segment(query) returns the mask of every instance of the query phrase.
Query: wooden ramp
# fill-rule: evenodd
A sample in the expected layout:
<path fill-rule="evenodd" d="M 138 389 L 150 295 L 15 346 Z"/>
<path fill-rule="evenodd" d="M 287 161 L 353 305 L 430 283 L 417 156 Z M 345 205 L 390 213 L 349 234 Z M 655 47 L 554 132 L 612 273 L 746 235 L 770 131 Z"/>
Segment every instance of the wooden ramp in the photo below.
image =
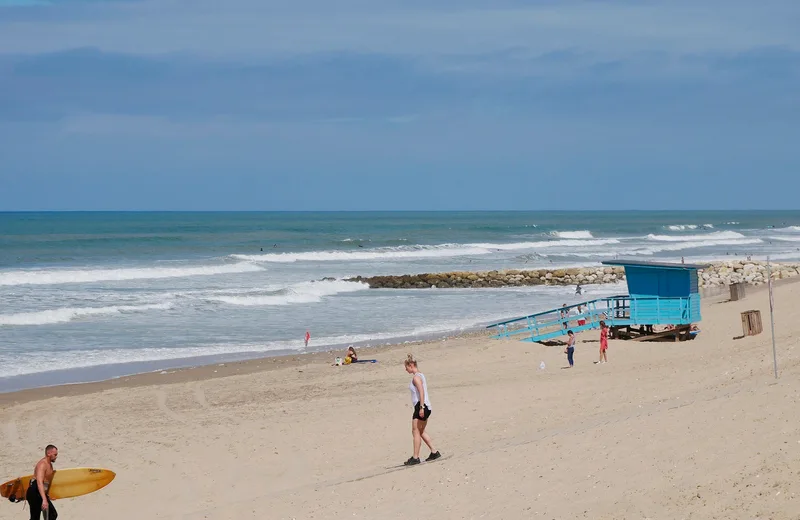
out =
<path fill-rule="evenodd" d="M 694 338 L 695 332 L 691 331 L 691 299 L 679 297 L 675 298 L 659 297 L 632 298 L 628 295 L 608 297 L 560 307 L 546 311 L 491 324 L 486 327 L 497 331 L 492 337 L 497 339 L 515 337 L 522 341 L 535 342 L 544 342 L 558 339 L 567 335 L 568 329 L 576 333 L 599 328 L 599 322 L 603 321 L 609 326 L 612 338 L 627 339 L 637 341 L 681 341 Z M 674 325 L 673 329 L 648 334 L 647 329 L 656 325 Z"/>
<path fill-rule="evenodd" d="M 567 335 L 568 330 L 578 333 L 586 330 L 599 329 L 599 323 L 602 319 L 610 327 L 631 325 L 628 296 L 613 296 L 561 307 L 538 313 L 488 325 L 486 329 L 496 329 L 497 331 L 493 338 L 506 338 L 523 335 L 519 340 L 533 342 L 542 342 L 556 339 Z"/>

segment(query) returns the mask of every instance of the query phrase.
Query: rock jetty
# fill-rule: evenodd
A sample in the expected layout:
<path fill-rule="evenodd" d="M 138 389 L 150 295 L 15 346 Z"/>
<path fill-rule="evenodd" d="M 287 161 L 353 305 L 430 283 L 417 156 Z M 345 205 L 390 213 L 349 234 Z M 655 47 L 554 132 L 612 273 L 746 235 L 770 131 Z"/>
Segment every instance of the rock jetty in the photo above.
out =
<path fill-rule="evenodd" d="M 467 271 L 365 277 L 359 276 L 347 279 L 347 281 L 366 283 L 372 288 L 410 289 L 415 288 L 469 288 L 543 285 L 552 286 L 586 285 L 610 283 L 625 280 L 624 268 L 615 266 L 556 269 L 500 270 L 471 272 Z M 699 285 L 703 287 L 724 286 L 741 282 L 751 285 L 761 285 L 767 282 L 767 268 L 765 262 L 753 261 L 729 261 L 713 263 L 707 268 L 698 271 Z M 784 279 L 800 275 L 800 264 L 776 264 L 772 263 L 772 279 Z"/>
<path fill-rule="evenodd" d="M 399 289 L 420 288 L 464 288 L 551 285 L 580 285 L 610 283 L 624 279 L 624 269 L 620 267 L 582 267 L 584 268 L 524 270 L 501 270 L 473 272 L 460 272 L 428 273 L 409 275 L 398 275 L 351 278 L 347 280 L 366 283 L 372 288 L 395 288 Z"/>
<path fill-rule="evenodd" d="M 703 270 L 698 271 L 700 286 L 705 287 L 724 286 L 742 282 L 754 286 L 765 284 L 768 278 L 767 266 L 766 262 L 754 261 L 727 261 L 715 263 Z M 800 275 L 800 264 L 781 264 L 771 263 L 771 275 L 773 280 L 791 278 Z"/>

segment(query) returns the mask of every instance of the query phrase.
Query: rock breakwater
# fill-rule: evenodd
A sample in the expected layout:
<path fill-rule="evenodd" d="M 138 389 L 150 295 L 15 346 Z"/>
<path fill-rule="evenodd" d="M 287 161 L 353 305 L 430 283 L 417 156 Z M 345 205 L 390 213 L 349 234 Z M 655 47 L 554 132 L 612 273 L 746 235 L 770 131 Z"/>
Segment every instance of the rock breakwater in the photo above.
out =
<path fill-rule="evenodd" d="M 367 283 L 372 288 L 395 288 L 399 289 L 420 288 L 469 288 L 546 285 L 580 285 L 610 283 L 624 279 L 624 269 L 620 267 L 582 267 L 584 268 L 524 270 L 502 270 L 471 272 L 467 271 L 461 272 L 428 273 L 409 275 L 399 275 L 364 277 L 359 276 L 347 280 Z"/>
<path fill-rule="evenodd" d="M 415 288 L 472 288 L 546 285 L 551 286 L 585 285 L 614 283 L 625 279 L 624 268 L 613 266 L 558 269 L 500 270 L 471 272 L 467 271 L 365 277 L 359 276 L 346 280 L 366 283 L 372 288 L 410 289 Z M 713 263 L 708 267 L 698 271 L 698 280 L 701 287 L 723 286 L 743 282 L 750 285 L 761 285 L 767 282 L 767 267 L 765 262 L 753 261 L 728 261 Z M 772 280 L 790 278 L 800 275 L 800 264 L 778 264 L 772 263 Z"/>
<path fill-rule="evenodd" d="M 724 286 L 736 283 L 744 283 L 755 286 L 767 283 L 768 276 L 767 262 L 755 261 L 728 261 L 715 263 L 705 269 L 698 272 L 700 287 Z M 771 263 L 771 276 L 773 280 L 790 278 L 800 275 L 800 264 L 783 263 L 779 264 Z"/>

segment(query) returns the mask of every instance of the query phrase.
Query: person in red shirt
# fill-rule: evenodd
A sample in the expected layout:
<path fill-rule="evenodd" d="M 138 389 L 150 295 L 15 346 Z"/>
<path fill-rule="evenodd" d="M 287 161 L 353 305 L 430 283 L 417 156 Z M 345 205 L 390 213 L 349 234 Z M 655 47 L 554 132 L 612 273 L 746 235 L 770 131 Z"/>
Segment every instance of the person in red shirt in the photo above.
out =
<path fill-rule="evenodd" d="M 600 321 L 600 350 L 599 359 L 598 363 L 607 363 L 607 356 L 606 352 L 608 347 L 608 328 L 604 321 Z"/>

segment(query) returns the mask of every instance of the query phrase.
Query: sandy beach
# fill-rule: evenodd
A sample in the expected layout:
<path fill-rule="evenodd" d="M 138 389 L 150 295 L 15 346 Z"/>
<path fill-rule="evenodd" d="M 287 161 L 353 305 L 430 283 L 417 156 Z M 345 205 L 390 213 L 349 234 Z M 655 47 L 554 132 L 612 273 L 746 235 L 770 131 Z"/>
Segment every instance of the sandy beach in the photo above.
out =
<path fill-rule="evenodd" d="M 800 369 L 800 283 L 779 286 L 775 293 L 779 380 L 773 379 L 767 291 L 751 289 L 744 301 L 727 302 L 724 296 L 704 299 L 702 331 L 696 340 L 682 343 L 638 343 L 611 340 L 608 365 L 597 365 L 597 332 L 579 334 L 575 369 L 565 370 L 563 347 L 491 339 L 481 334 L 432 342 L 361 351 L 360 358 L 376 358 L 379 363 L 333 367 L 331 353 L 285 357 L 135 376 L 107 382 L 30 390 L 0 396 L 2 479 L 29 473 L 47 443 L 60 448 L 57 468 L 93 466 L 116 470 L 117 480 L 98 493 L 55 502 L 60 518 L 101 519 L 358 518 L 639 518 L 662 519 L 799 518 L 800 429 L 795 418 Z M 428 379 L 433 411 L 428 430 L 445 459 L 413 468 L 396 468 L 411 455 L 409 378 L 401 363 L 412 351 Z M 765 333 L 741 339 L 740 311 L 761 309 Z M 0 503 L 0 518 L 28 518 L 21 504 Z"/>

